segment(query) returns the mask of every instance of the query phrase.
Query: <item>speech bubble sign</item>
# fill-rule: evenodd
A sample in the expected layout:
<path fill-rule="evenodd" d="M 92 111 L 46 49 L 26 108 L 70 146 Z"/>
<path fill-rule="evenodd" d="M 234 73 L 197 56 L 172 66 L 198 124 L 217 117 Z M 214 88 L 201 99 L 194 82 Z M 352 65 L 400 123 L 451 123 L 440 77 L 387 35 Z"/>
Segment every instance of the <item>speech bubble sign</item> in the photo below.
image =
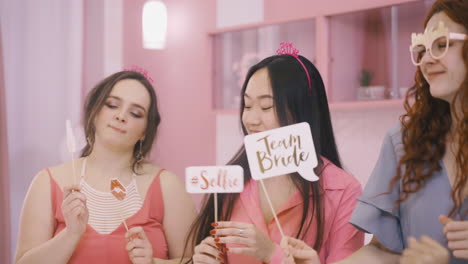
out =
<path fill-rule="evenodd" d="M 317 158 L 314 146 L 310 125 L 305 122 L 248 135 L 244 137 L 244 143 L 253 180 L 259 180 L 286 174 L 297 172 L 305 179 L 311 181 L 315 181 L 319 179 L 315 174 L 313 169 L 317 166 Z"/>
<path fill-rule="evenodd" d="M 229 165 L 227 166 L 199 166 L 187 167 L 185 172 L 186 174 L 186 189 L 188 193 L 238 193 L 243 191 L 244 185 L 244 178 L 243 167 L 236 165 Z"/>

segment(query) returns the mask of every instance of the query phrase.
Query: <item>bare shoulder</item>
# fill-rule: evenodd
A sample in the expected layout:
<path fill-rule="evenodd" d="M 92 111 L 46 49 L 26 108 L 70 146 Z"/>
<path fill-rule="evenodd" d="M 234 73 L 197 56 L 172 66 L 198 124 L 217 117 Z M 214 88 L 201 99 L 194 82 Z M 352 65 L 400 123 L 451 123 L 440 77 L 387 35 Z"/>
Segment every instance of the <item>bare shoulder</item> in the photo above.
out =
<path fill-rule="evenodd" d="M 183 185 L 181 180 L 178 176 L 173 173 L 169 171 L 166 170 L 162 172 L 160 178 L 161 183 L 161 187 L 166 189 L 173 190 L 178 190 L 183 189 Z"/>
<path fill-rule="evenodd" d="M 137 178 L 140 183 L 146 185 L 150 185 L 154 180 L 157 175 L 160 175 L 159 180 L 162 188 L 168 186 L 176 184 L 180 184 L 180 180 L 175 174 L 156 165 L 148 162 L 145 162 L 138 171 L 138 175 Z"/>
<path fill-rule="evenodd" d="M 34 211 L 39 207 L 43 209 L 49 209 L 50 205 L 51 183 L 49 174 L 47 170 L 43 169 L 35 175 L 31 183 L 27 192 L 23 206 L 23 210 Z"/>
<path fill-rule="evenodd" d="M 140 193 L 146 195 L 147 191 L 153 182 L 157 180 L 160 182 L 161 189 L 164 196 L 164 190 L 168 187 L 166 187 L 168 176 L 173 175 L 173 174 L 151 163 L 146 162 L 137 170 L 138 174 L 136 178 L 138 187 L 140 191 Z M 159 175 L 159 179 L 155 179 Z"/>
<path fill-rule="evenodd" d="M 163 198 L 164 203 L 164 207 L 171 210 L 165 210 L 165 223 L 164 225 L 168 226 L 168 230 L 171 230 L 170 226 L 174 225 L 173 220 L 179 218 L 183 218 L 185 220 L 177 221 L 178 225 L 174 226 L 174 230 L 180 230 L 180 226 L 189 226 L 195 218 L 196 214 L 197 214 L 194 203 L 191 197 L 187 192 L 184 184 L 181 178 L 175 174 L 169 171 L 164 170 L 161 174 L 160 177 L 161 190 Z"/>
<path fill-rule="evenodd" d="M 164 201 L 166 206 L 173 202 L 185 200 L 189 197 L 185 190 L 184 186 L 180 178 L 176 175 L 168 170 L 164 170 L 157 166 L 153 164 L 149 163 L 145 163 L 140 170 L 140 174 L 137 177 L 139 184 L 142 193 L 146 193 L 149 187 L 155 179 L 156 175 L 160 175 L 158 180 L 159 180 Z"/>
<path fill-rule="evenodd" d="M 160 175 L 161 188 L 163 196 L 164 202 L 166 208 L 174 208 L 179 206 L 181 210 L 185 210 L 184 214 L 191 215 L 189 214 L 195 213 L 195 207 L 190 195 L 186 192 L 185 186 L 181 178 L 173 173 L 169 171 L 165 171 Z M 171 211 L 175 212 L 178 210 L 173 210 Z M 182 212 L 178 212 L 179 214 Z"/>
<path fill-rule="evenodd" d="M 74 161 L 74 165 L 72 161 L 64 163 L 58 165 L 50 168 L 49 169 L 51 176 L 59 186 L 62 190 L 66 186 L 71 186 L 69 185 L 77 184 L 80 180 L 81 170 L 83 159 L 81 158 Z"/>
<path fill-rule="evenodd" d="M 150 187 L 149 186 L 154 180 L 157 175 L 159 174 L 162 169 L 159 167 L 151 163 L 147 162 L 146 162 L 138 169 L 137 180 L 137 182 L 142 186 Z"/>
<path fill-rule="evenodd" d="M 42 169 L 44 170 L 39 171 L 34 177 L 30 185 L 28 193 L 31 194 L 31 193 L 35 193 L 36 189 L 38 192 L 49 193 L 50 187 L 50 179 L 49 174 L 46 169 Z"/>
<path fill-rule="evenodd" d="M 20 259 L 27 251 L 44 243 L 52 237 L 54 225 L 53 224 L 53 214 L 51 196 L 50 178 L 48 172 L 45 168 L 35 175 L 30 185 L 24 201 L 20 216 L 18 235 L 18 240 L 16 254 L 16 260 Z"/>

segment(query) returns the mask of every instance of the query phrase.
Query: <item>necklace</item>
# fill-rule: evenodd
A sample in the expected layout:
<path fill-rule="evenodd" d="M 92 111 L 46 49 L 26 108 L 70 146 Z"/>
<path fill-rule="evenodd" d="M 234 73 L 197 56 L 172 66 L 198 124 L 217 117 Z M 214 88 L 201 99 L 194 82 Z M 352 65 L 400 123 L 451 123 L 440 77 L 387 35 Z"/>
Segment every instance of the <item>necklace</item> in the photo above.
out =
<path fill-rule="evenodd" d="M 116 199 L 121 201 L 125 199 L 127 192 L 126 188 L 118 178 L 115 177 L 110 179 L 110 192 Z M 87 162 L 87 158 L 84 158 L 82 168 L 81 176 L 84 180 L 84 173 L 86 169 Z"/>
<path fill-rule="evenodd" d="M 116 178 L 112 178 L 110 181 L 110 185 L 111 193 L 119 200 L 124 200 L 125 197 L 127 192 L 126 189 L 120 181 Z"/>

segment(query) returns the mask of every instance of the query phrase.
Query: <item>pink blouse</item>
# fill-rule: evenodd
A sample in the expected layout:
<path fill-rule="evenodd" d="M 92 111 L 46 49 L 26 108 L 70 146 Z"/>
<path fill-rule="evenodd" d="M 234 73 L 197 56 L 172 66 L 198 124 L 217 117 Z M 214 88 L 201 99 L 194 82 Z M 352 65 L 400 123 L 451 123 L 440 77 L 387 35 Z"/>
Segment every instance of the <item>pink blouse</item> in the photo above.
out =
<path fill-rule="evenodd" d="M 68 263 L 100 263 L 127 264 L 131 264 L 126 247 L 126 241 L 125 236 L 126 230 L 123 224 L 119 225 L 114 231 L 109 234 L 100 234 L 96 231 L 88 224 L 86 230 Z M 142 226 L 153 247 L 153 257 L 163 259 L 168 259 L 168 250 L 162 224 L 164 213 L 164 206 L 160 183 L 160 175 L 163 170 L 160 170 L 158 174 L 154 179 L 147 192 L 142 208 L 133 215 L 125 220 L 129 228 L 138 226 Z M 52 176 L 50 170 L 46 170 L 50 175 L 52 208 L 53 210 L 55 231 L 54 236 L 61 232 L 66 226 L 61 209 L 61 205 L 63 200 L 63 192 Z"/>
<path fill-rule="evenodd" d="M 357 197 L 361 195 L 362 191 L 361 185 L 354 177 L 324 158 L 325 167 L 320 180 L 324 191 L 323 201 L 325 213 L 324 220 L 323 245 L 318 253 L 322 264 L 335 262 L 343 259 L 364 245 L 364 233 L 360 232 L 348 222 L 357 203 Z M 282 250 L 278 247 L 282 238 L 274 219 L 266 224 L 261 208 L 259 199 L 258 186 L 256 180 L 250 180 L 246 185 L 244 191 L 240 194 L 240 198 L 235 203 L 232 214 L 231 221 L 251 223 L 267 235 L 271 240 L 277 244 L 275 253 L 270 263 L 275 264 L 280 264 L 283 258 Z M 289 199 L 277 213 L 279 221 L 286 236 L 295 237 L 301 222 L 303 200 L 298 189 Z M 227 252 L 228 263 L 261 264 L 261 262 L 251 257 Z M 316 219 L 314 219 L 304 239 L 308 245 L 313 246 L 316 234 Z M 227 248 L 238 246 L 228 244 Z"/>

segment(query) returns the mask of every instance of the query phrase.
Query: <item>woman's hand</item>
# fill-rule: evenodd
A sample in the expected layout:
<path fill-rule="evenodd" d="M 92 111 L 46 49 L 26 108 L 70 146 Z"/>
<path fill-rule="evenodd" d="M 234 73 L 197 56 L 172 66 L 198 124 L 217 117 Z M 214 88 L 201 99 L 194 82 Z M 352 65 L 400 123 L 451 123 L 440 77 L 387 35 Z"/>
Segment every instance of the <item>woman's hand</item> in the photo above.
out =
<path fill-rule="evenodd" d="M 281 247 L 283 250 L 285 257 L 284 261 L 283 259 L 283 264 L 320 264 L 320 260 L 318 255 L 316 251 L 305 243 L 304 241 L 300 240 L 290 237 L 284 237 L 281 242 Z"/>
<path fill-rule="evenodd" d="M 228 251 L 235 254 L 240 254 L 250 256 L 262 262 L 269 263 L 274 254 L 276 245 L 264 233 L 259 230 L 252 224 L 237 222 L 217 222 L 214 229 L 211 234 L 219 237 L 219 243 L 226 244 L 235 244 L 245 246 L 243 247 L 228 248 Z"/>
<path fill-rule="evenodd" d="M 89 217 L 89 212 L 86 205 L 86 196 L 80 192 L 81 189 L 79 185 L 72 185 L 64 188 L 63 193 L 64 199 L 61 206 L 62 212 L 65 220 L 67 232 L 74 236 L 80 238 L 86 230 L 87 225 Z"/>
<path fill-rule="evenodd" d="M 457 258 L 468 259 L 468 221 L 455 221 L 445 216 L 440 216 L 439 220 L 443 226 L 443 231 L 448 241 L 448 248 L 453 251 L 453 255 Z"/>
<path fill-rule="evenodd" d="M 450 260 L 450 253 L 445 247 L 441 245 L 436 241 L 432 239 L 427 236 L 422 236 L 419 241 L 414 238 L 410 237 L 408 239 L 408 247 L 403 252 L 400 259 L 400 264 L 448 264 Z"/>
<path fill-rule="evenodd" d="M 194 264 L 217 264 L 224 263 L 223 259 L 224 259 L 225 255 L 220 250 L 219 245 L 214 241 L 216 240 L 212 237 L 206 237 L 200 244 L 195 247 L 194 251 L 193 260 Z"/>
<path fill-rule="evenodd" d="M 127 243 L 126 248 L 128 252 L 129 257 L 133 264 L 148 264 L 153 262 L 153 248 L 144 231 L 142 227 L 138 226 L 139 227 L 134 227 L 128 230 L 125 236 Z"/>

